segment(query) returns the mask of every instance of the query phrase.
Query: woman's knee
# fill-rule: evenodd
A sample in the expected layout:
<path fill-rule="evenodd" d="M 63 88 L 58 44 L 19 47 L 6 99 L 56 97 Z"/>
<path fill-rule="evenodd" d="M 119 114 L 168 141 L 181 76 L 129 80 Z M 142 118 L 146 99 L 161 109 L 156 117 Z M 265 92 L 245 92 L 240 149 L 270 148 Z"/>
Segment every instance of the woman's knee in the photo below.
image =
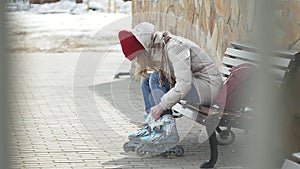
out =
<path fill-rule="evenodd" d="M 149 77 L 142 77 L 141 80 L 141 88 L 149 88 Z"/>
<path fill-rule="evenodd" d="M 159 80 L 159 73 L 155 71 L 156 72 L 151 73 L 149 76 L 149 81 Z"/>
<path fill-rule="evenodd" d="M 149 84 L 150 88 L 153 88 L 151 89 L 157 88 L 158 85 L 159 87 L 159 73 L 158 72 L 154 72 L 150 74 L 149 79 Z"/>

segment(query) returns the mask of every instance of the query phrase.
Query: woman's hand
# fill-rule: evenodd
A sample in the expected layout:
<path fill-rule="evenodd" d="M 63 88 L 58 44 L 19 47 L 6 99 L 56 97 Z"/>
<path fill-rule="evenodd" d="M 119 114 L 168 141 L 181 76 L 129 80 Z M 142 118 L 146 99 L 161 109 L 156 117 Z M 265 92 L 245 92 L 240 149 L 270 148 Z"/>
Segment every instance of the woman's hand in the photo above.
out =
<path fill-rule="evenodd" d="M 159 119 L 164 110 L 163 109 L 159 104 L 156 105 L 151 108 L 151 114 L 153 118 L 157 120 L 158 119 Z"/>

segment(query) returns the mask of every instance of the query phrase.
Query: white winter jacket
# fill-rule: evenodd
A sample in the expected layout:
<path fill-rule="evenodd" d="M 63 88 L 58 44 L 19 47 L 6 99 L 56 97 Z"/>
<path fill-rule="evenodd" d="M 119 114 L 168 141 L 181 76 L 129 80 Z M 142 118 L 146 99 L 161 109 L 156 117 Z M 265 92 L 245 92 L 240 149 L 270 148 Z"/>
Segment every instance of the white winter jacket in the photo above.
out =
<path fill-rule="evenodd" d="M 184 98 L 190 91 L 193 85 L 194 85 L 196 89 L 202 105 L 210 105 L 213 101 L 219 89 L 222 84 L 222 79 L 217 67 L 209 56 L 197 45 L 193 42 L 185 38 L 178 36 L 173 35 L 169 33 L 168 35 L 172 38 L 166 43 L 162 52 L 165 52 L 167 57 L 171 73 L 171 75 L 175 80 L 175 86 L 166 93 L 161 99 L 160 105 L 161 105 L 163 109 L 171 109 L 171 107 Z M 140 43 L 144 46 L 147 51 L 150 51 L 151 47 L 151 39 L 154 33 L 154 25 L 146 22 L 143 22 L 134 27 L 131 31 Z"/>

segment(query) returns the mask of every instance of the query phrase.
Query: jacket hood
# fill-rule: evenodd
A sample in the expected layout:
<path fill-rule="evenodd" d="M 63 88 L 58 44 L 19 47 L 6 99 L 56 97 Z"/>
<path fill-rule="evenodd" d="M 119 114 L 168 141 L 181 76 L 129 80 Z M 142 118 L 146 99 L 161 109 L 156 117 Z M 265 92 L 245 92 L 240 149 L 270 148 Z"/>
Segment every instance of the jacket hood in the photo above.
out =
<path fill-rule="evenodd" d="M 154 25 L 150 23 L 146 22 L 142 22 L 134 27 L 131 31 L 131 32 L 136 38 L 143 46 L 146 50 L 148 52 L 150 52 L 151 44 L 151 39 L 155 29 Z"/>

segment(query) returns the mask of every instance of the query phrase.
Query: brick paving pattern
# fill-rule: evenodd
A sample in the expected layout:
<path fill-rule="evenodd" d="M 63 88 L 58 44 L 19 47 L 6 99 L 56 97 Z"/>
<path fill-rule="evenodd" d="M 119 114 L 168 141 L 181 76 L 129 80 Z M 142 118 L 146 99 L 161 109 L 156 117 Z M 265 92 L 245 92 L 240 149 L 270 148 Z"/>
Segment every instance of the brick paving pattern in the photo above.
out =
<path fill-rule="evenodd" d="M 87 69 L 75 74 L 80 56 L 76 53 L 18 54 L 11 55 L 12 70 L 9 77 L 11 81 L 9 104 L 10 104 L 9 112 L 10 160 L 11 168 L 129 168 L 161 168 L 186 169 L 199 168 L 200 164 L 209 158 L 209 147 L 203 126 L 193 123 L 190 119 L 182 118 L 177 120 L 178 128 L 182 139 L 180 143 L 185 151 L 184 157 L 166 158 L 161 156 L 151 157 L 140 157 L 133 153 L 125 153 L 122 148 L 123 144 L 127 139 L 128 134 L 137 130 L 143 119 L 143 104 L 138 82 L 125 76 L 118 79 L 112 78 L 118 66 L 116 63 L 122 63 L 120 52 L 112 52 L 110 57 L 104 57 L 105 53 L 89 53 L 86 57 L 100 57 L 97 70 L 92 78 L 84 76 L 92 73 Z M 219 160 L 215 168 L 241 168 L 240 153 L 245 146 L 241 143 L 247 136 L 238 130 L 237 139 L 232 146 L 219 147 Z M 130 67 L 126 62 L 120 66 L 120 70 L 126 70 Z M 81 83 L 74 88 L 73 84 L 75 79 Z"/>

